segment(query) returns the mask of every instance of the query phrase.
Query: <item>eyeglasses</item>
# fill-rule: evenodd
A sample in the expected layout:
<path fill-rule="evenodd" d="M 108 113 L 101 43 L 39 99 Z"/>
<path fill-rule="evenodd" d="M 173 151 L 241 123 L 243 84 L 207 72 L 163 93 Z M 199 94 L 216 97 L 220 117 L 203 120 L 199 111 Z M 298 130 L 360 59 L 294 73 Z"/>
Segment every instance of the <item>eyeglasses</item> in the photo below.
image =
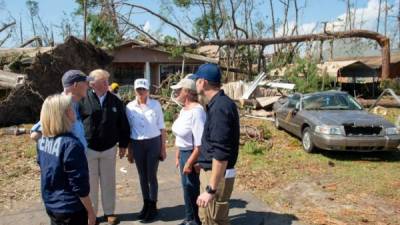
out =
<path fill-rule="evenodd" d="M 143 88 L 136 88 L 137 91 L 147 91 L 147 89 Z"/>

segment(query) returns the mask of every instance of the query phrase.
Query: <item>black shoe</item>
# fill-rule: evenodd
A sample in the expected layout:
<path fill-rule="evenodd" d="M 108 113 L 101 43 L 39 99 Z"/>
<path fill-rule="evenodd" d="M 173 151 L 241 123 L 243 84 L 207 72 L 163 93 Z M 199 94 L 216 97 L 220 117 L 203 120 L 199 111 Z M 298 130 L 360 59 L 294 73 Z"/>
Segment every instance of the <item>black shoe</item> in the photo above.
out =
<path fill-rule="evenodd" d="M 145 218 L 149 207 L 149 200 L 144 200 L 143 207 L 141 211 L 140 211 L 138 216 L 136 217 L 141 220 Z"/>
<path fill-rule="evenodd" d="M 158 213 L 158 211 L 156 205 L 156 201 L 151 201 L 151 199 L 148 203 L 148 209 L 144 218 L 144 221 L 147 222 L 151 221 L 155 219 Z"/>

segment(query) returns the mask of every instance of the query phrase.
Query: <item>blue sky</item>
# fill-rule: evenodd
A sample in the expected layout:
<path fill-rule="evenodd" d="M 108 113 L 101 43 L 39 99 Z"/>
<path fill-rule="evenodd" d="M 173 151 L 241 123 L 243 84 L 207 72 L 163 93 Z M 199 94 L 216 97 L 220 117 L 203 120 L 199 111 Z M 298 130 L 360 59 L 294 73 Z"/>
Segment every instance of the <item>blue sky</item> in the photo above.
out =
<path fill-rule="evenodd" d="M 299 5 L 303 5 L 305 1 L 307 2 L 306 8 L 301 12 L 300 18 L 300 23 L 305 33 L 309 32 L 316 23 L 322 21 L 334 21 L 345 13 L 345 4 L 343 0 L 299 0 Z M 54 24 L 59 25 L 64 16 L 63 12 L 68 14 L 72 13 L 77 6 L 74 0 L 38 0 L 40 9 L 39 13 L 46 24 Z M 20 16 L 22 17 L 25 38 L 32 36 L 32 31 L 29 24 L 30 19 L 25 4 L 26 0 L 1 0 L 4 9 L 0 11 L 0 22 L 5 22 L 9 14 L 18 20 Z M 360 18 L 366 18 L 367 22 L 364 28 L 372 29 L 377 26 L 375 20 L 377 12 L 376 5 L 379 0 L 354 0 L 356 3 L 356 8 L 360 9 L 358 12 Z M 141 13 L 136 15 L 134 23 L 143 25 L 147 23 L 146 27 L 151 31 L 154 31 L 160 27 L 160 23 L 158 19 L 149 15 Z M 154 0 L 140 1 L 136 0 L 131 2 L 145 6 L 159 13 L 162 0 Z M 269 22 L 269 18 L 267 18 L 267 14 L 269 14 L 268 1 L 264 1 L 265 3 L 259 6 L 255 13 L 255 17 L 260 18 Z M 274 0 L 274 6 L 276 13 L 276 17 L 282 16 L 282 7 L 278 0 Z M 164 34 L 174 35 L 174 31 L 165 25 L 162 25 L 161 33 Z M 58 29 L 54 28 L 54 32 L 56 36 L 56 42 L 62 42 Z M 180 19 L 184 18 L 185 11 L 175 10 L 176 14 Z M 389 4 L 395 4 L 395 11 L 397 14 L 398 0 L 388 0 Z M 16 44 L 16 40 L 11 40 L 7 42 L 8 47 Z M 75 19 L 78 24 L 81 24 L 82 18 L 76 17 Z M 183 22 L 182 26 L 190 31 L 190 27 L 184 27 L 189 23 Z M 192 16 L 198 15 L 198 10 L 194 9 Z M 294 21 L 294 15 L 289 15 L 289 21 Z"/>

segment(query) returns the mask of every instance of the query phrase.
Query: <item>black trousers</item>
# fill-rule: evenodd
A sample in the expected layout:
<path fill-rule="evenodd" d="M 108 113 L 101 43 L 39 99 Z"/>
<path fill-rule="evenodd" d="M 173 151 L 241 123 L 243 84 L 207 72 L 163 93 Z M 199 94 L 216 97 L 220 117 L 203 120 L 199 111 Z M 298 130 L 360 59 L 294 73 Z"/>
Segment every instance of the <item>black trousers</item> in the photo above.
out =
<path fill-rule="evenodd" d="M 51 225 L 87 225 L 88 223 L 88 215 L 86 209 L 84 209 L 77 212 L 71 213 L 54 213 L 48 210 L 46 210 L 49 217 L 50 217 Z"/>

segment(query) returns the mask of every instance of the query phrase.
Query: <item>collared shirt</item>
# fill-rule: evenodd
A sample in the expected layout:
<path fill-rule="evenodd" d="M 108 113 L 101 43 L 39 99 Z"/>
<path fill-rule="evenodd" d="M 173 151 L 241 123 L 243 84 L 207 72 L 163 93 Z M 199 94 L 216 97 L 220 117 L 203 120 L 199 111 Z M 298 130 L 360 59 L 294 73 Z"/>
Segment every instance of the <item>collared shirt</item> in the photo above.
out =
<path fill-rule="evenodd" d="M 160 129 L 165 129 L 164 118 L 163 112 L 160 103 L 156 100 L 148 98 L 145 105 L 139 105 L 138 101 L 137 99 L 132 101 L 127 105 L 126 110 L 127 117 L 131 128 L 131 133 L 130 137 L 135 140 L 141 140 L 150 139 L 159 136 L 161 133 Z"/>
<path fill-rule="evenodd" d="M 100 106 L 103 107 L 103 105 L 107 92 L 100 97 L 97 98 L 99 98 Z"/>
<path fill-rule="evenodd" d="M 75 102 L 73 102 L 73 108 L 76 116 L 76 120 L 75 121 L 72 125 L 71 132 L 77 137 L 84 147 L 86 150 L 87 146 L 87 142 L 85 136 L 84 125 L 83 127 L 82 119 L 79 112 L 79 104 Z M 42 131 L 41 122 L 39 121 L 31 128 L 31 132 L 40 132 Z"/>
<path fill-rule="evenodd" d="M 229 97 L 225 95 L 223 90 L 220 90 L 209 102 L 206 109 L 206 120 L 203 133 L 200 151 L 200 156 L 198 161 L 205 170 L 211 169 L 213 159 L 221 161 L 228 161 L 227 169 L 234 168 L 238 157 L 239 141 L 240 130 L 238 110 L 236 105 Z"/>

